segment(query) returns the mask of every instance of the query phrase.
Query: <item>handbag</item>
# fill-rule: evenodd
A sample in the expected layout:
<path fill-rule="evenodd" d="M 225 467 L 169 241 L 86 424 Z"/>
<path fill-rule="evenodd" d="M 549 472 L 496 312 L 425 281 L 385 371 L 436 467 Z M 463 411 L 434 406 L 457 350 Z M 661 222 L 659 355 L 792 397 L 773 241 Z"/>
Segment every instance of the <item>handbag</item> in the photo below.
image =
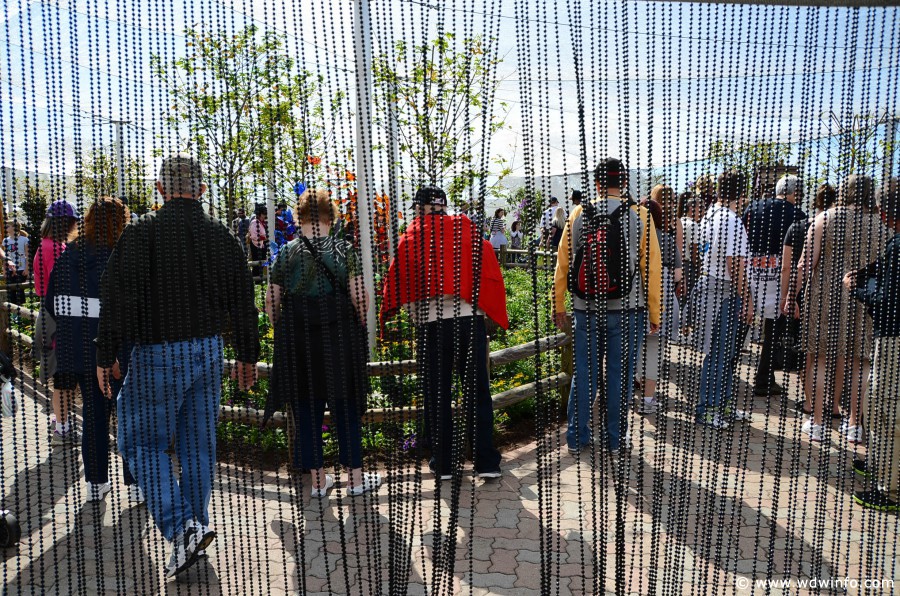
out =
<path fill-rule="evenodd" d="M 358 409 L 361 417 L 367 410 L 367 398 L 370 388 L 367 367 L 368 356 L 367 331 L 359 320 L 355 309 L 350 301 L 350 307 L 352 319 L 351 330 L 351 347 L 353 364 L 357 368 L 355 378 L 361 385 L 356 396 Z M 320 270 L 335 290 L 337 292 L 347 297 L 349 302 L 350 292 L 349 287 L 339 281 L 337 277 L 327 264 L 323 261 L 319 252 L 307 237 L 300 235 L 299 237 L 309 251 Z"/>

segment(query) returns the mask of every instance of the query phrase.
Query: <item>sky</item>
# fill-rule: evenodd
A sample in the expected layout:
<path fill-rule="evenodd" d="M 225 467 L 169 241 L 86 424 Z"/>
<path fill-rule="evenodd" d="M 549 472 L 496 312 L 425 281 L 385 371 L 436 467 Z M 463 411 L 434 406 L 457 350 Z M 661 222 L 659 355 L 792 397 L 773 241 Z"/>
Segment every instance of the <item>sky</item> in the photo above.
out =
<path fill-rule="evenodd" d="M 578 173 L 604 155 L 621 155 L 632 168 L 658 168 L 678 187 L 702 172 L 706 150 L 712 140 L 793 142 L 797 157 L 804 149 L 814 151 L 811 164 L 835 159 L 834 127 L 827 116 L 833 111 L 845 123 L 853 113 L 897 112 L 900 71 L 900 26 L 895 8 L 859 9 L 724 5 L 702 3 L 497 0 L 371 0 L 369 4 L 371 51 L 390 55 L 398 39 L 417 45 L 444 30 L 465 37 L 484 35 L 502 60 L 496 68 L 495 111 L 507 103 L 506 126 L 485 143 L 477 159 L 489 164 L 498 156 L 511 164 L 514 179 Z M 179 150 L 179 136 L 164 123 L 171 101 L 148 67 L 151 54 L 171 59 L 185 55 L 185 28 L 235 31 L 250 23 L 286 34 L 288 50 L 302 67 L 325 75 L 327 93 L 343 89 L 352 100 L 333 128 L 348 146 L 354 144 L 358 115 L 356 108 L 355 0 L 222 0 L 170 1 L 0 0 L 0 164 L 20 170 L 65 175 L 73 173 L 78 153 L 113 143 L 111 120 L 125 120 L 125 151 L 155 166 L 154 150 Z M 386 150 L 374 157 L 376 185 L 386 187 L 391 165 Z M 373 127 L 375 143 L 385 140 L 382 131 Z"/>

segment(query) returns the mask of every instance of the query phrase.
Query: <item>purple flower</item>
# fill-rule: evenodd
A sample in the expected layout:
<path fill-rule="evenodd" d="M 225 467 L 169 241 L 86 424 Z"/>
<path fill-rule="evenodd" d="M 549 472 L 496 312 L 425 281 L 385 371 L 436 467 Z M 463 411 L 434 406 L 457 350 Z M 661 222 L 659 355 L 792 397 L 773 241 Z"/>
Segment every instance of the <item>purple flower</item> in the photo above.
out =
<path fill-rule="evenodd" d="M 328 426 L 323 424 L 321 429 L 323 433 L 324 432 L 328 432 L 329 431 L 329 427 Z"/>
<path fill-rule="evenodd" d="M 410 434 L 404 441 L 401 447 L 403 451 L 407 451 L 416 447 L 417 441 L 415 433 Z"/>

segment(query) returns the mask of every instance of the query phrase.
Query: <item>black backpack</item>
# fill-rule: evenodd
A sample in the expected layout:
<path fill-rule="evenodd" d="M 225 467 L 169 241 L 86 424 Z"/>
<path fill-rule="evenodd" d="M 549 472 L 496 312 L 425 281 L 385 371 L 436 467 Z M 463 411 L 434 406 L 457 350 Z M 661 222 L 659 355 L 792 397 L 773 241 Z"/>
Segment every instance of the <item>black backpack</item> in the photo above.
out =
<path fill-rule="evenodd" d="M 11 359 L 4 353 L 0 350 L 0 378 L 8 380 L 12 380 L 16 378 L 17 372 Z"/>
<path fill-rule="evenodd" d="M 628 256 L 629 252 L 629 237 L 627 225 L 623 220 L 634 203 L 628 198 L 610 214 L 604 209 L 600 212 L 592 202 L 584 206 L 582 215 L 583 223 L 582 239 L 577 248 L 569 274 L 568 284 L 570 292 L 579 298 L 586 300 L 595 300 L 603 298 L 610 300 L 622 299 L 630 293 L 636 270 L 629 270 Z"/>

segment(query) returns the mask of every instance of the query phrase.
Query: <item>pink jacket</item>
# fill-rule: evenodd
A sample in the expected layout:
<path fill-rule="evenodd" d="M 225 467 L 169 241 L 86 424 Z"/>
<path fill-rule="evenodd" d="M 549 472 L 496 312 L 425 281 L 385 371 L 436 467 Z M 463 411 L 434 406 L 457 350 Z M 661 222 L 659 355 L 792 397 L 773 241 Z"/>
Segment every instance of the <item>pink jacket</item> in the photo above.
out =
<path fill-rule="evenodd" d="M 56 261 L 66 248 L 66 244 L 49 238 L 43 238 L 35 254 L 32 267 L 34 278 L 34 283 L 35 293 L 41 297 L 45 296 L 48 288 L 50 276 Z"/>

